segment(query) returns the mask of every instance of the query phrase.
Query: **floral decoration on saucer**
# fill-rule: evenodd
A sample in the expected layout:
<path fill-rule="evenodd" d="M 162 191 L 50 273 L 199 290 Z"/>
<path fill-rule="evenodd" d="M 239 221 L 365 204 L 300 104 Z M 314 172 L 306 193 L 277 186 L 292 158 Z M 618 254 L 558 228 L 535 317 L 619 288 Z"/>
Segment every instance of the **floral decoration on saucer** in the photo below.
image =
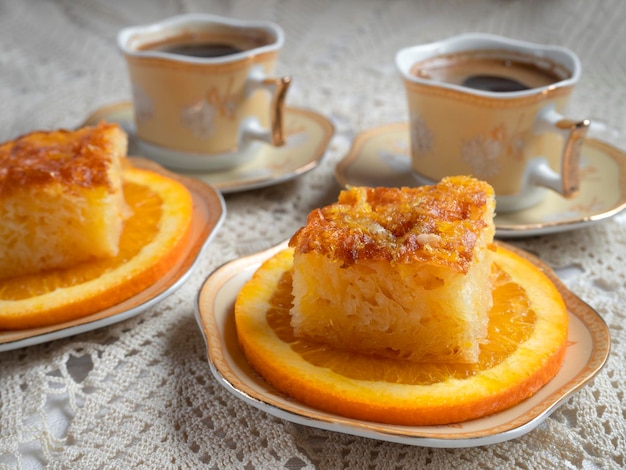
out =
<path fill-rule="evenodd" d="M 583 144 L 581 157 L 582 175 L 580 192 L 575 198 L 567 199 L 549 191 L 546 199 L 536 206 L 517 212 L 497 214 L 495 218 L 496 236 L 500 238 L 512 238 L 560 232 L 578 228 L 613 217 L 626 207 L 626 153 L 603 141 L 587 138 Z M 393 123 L 368 130 L 356 136 L 349 151 L 336 167 L 335 174 L 337 181 L 342 185 L 367 186 L 413 186 L 417 184 L 411 172 L 409 123 Z"/>
<path fill-rule="evenodd" d="M 328 144 L 334 133 L 334 126 L 326 117 L 311 110 L 289 106 L 285 110 L 285 119 L 284 123 L 286 138 L 285 146 L 277 147 L 262 143 L 259 146 L 258 154 L 251 161 L 231 169 L 206 172 L 187 172 L 174 169 L 177 173 L 199 179 L 211 185 L 223 193 L 232 193 L 275 185 L 295 178 L 317 167 L 324 157 Z M 138 146 L 135 138 L 133 110 L 131 102 L 120 102 L 97 109 L 81 125 L 93 125 L 103 120 L 118 123 L 129 135 L 129 155 L 140 155 L 147 158 L 152 157 L 137 150 Z"/>

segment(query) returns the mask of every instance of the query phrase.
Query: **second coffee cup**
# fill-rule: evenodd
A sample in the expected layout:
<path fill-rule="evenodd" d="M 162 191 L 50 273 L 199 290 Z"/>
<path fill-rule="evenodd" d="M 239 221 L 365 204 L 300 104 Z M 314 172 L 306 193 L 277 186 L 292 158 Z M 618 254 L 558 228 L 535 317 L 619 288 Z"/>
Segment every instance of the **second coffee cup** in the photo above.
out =
<path fill-rule="evenodd" d="M 562 47 L 535 44 L 488 34 L 470 33 L 433 43 L 401 49 L 396 56 L 396 63 L 405 84 L 410 115 L 412 168 L 419 183 L 428 184 L 450 175 L 469 174 L 488 182 L 495 188 L 498 212 L 521 210 L 536 204 L 544 198 L 546 187 L 567 198 L 577 193 L 580 180 L 579 169 L 580 148 L 589 125 L 587 120 L 571 120 L 564 117 L 562 112 L 581 73 L 580 61 L 572 51 Z"/>
<path fill-rule="evenodd" d="M 283 108 L 290 77 L 274 77 L 274 68 L 284 41 L 284 33 L 278 25 L 263 21 L 242 21 L 205 14 L 186 14 L 149 25 L 126 28 L 118 33 L 118 44 L 126 59 L 132 87 L 137 145 L 140 151 L 168 167 L 185 170 L 219 170 L 239 165 L 253 158 L 262 144 L 278 145 L 284 144 L 283 125 Z"/>

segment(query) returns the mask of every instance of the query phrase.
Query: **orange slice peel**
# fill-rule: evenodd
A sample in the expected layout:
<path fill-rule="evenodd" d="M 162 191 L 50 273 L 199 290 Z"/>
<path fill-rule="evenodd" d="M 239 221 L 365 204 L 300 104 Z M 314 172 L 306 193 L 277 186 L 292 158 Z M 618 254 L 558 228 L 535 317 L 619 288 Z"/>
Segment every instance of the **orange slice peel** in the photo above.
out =
<path fill-rule="evenodd" d="M 0 329 L 12 330 L 39 327 L 57 324 L 85 316 L 116 304 L 131 297 L 156 282 L 171 266 L 183 252 L 190 234 L 193 211 L 192 196 L 183 184 L 167 176 L 148 170 L 128 166 L 123 170 L 124 195 L 134 214 L 127 220 L 120 241 L 120 252 L 117 257 L 95 260 L 65 269 L 54 270 L 0 281 Z"/>
<path fill-rule="evenodd" d="M 263 263 L 239 293 L 235 305 L 235 317 L 238 339 L 248 361 L 274 388 L 309 406 L 349 418 L 399 425 L 441 425 L 476 419 L 508 408 L 532 395 L 556 375 L 564 358 L 567 344 L 568 322 L 567 310 L 558 290 L 546 275 L 532 263 L 502 246 L 497 246 L 495 264 L 497 273 L 494 290 L 494 307 L 490 315 L 490 331 L 488 343 L 482 346 L 480 363 L 470 366 L 420 364 L 362 355 L 353 352 L 336 350 L 322 344 L 303 341 L 294 337 L 289 325 L 290 287 L 289 271 L 294 257 L 290 249 L 283 250 Z"/>

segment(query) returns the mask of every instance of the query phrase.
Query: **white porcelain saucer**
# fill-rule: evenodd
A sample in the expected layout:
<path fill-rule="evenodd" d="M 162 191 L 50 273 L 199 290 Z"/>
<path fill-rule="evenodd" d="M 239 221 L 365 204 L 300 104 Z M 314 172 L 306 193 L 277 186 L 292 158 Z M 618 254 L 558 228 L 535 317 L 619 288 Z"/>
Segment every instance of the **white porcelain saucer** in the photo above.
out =
<path fill-rule="evenodd" d="M 257 155 L 252 161 L 232 169 L 207 172 L 185 172 L 176 169 L 172 171 L 202 180 L 224 193 L 231 193 L 271 186 L 297 177 L 313 169 L 321 162 L 329 142 L 334 133 L 334 127 L 328 119 L 320 114 L 310 110 L 287 106 L 285 116 L 286 145 L 277 148 L 267 144 L 261 144 Z M 120 102 L 97 109 L 81 125 L 93 125 L 103 120 L 120 124 L 129 136 L 129 155 L 139 155 L 151 159 L 151 155 L 139 152 L 135 136 L 132 104 L 128 102 Z"/>
<path fill-rule="evenodd" d="M 565 199 L 552 192 L 537 206 L 517 212 L 497 214 L 495 218 L 496 236 L 500 238 L 514 238 L 553 233 L 576 229 L 614 216 L 626 207 L 626 153 L 597 139 L 586 139 L 582 149 L 582 181 L 579 195 L 571 199 Z M 410 151 L 408 123 L 394 123 L 371 129 L 357 135 L 348 153 L 336 166 L 335 175 L 340 185 L 367 186 L 384 186 L 395 187 L 416 185 L 410 166 Z"/>
<path fill-rule="evenodd" d="M 266 251 L 232 261 L 215 270 L 201 286 L 196 306 L 196 318 L 206 342 L 210 368 L 218 382 L 233 395 L 256 408 L 285 420 L 313 427 L 380 440 L 418 446 L 453 448 L 488 445 L 520 437 L 534 429 L 573 394 L 591 380 L 600 371 L 608 357 L 610 348 L 610 334 L 607 326 L 599 314 L 564 286 L 551 269 L 532 255 L 509 245 L 503 245 L 536 265 L 552 280 L 564 299 L 569 315 L 569 327 L 567 347 L 563 364 L 556 376 L 535 394 L 511 408 L 489 416 L 457 424 L 434 426 L 398 426 L 347 418 L 315 409 L 288 397 L 267 383 L 248 363 L 238 341 L 234 316 L 234 304 L 239 291 L 263 262 L 285 247 L 284 243 Z"/>

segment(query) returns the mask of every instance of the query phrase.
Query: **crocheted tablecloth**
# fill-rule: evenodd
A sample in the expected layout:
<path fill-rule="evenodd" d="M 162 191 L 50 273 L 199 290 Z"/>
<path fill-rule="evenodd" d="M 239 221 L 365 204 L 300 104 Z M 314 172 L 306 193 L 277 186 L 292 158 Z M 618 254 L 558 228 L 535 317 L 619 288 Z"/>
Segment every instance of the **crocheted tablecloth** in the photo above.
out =
<path fill-rule="evenodd" d="M 407 119 L 404 91 L 392 59 L 399 48 L 470 31 L 489 32 L 537 42 L 562 44 L 578 52 L 585 71 L 571 101 L 570 114 L 605 124 L 603 139 L 618 147 L 626 146 L 622 132 L 626 125 L 626 4 L 620 0 L 588 1 L 456 0 L 418 1 L 408 0 L 320 1 L 236 0 L 123 1 L 85 0 L 80 2 L 27 0 L 0 3 L 0 140 L 7 140 L 34 129 L 74 128 L 99 107 L 131 98 L 126 67 L 114 40 L 118 30 L 129 25 L 148 23 L 185 12 L 206 12 L 242 19 L 263 18 L 281 24 L 287 39 L 277 67 L 294 78 L 287 100 L 290 105 L 309 108 L 330 118 L 336 129 L 321 165 L 297 179 L 266 188 L 226 195 L 227 217 L 188 281 L 175 294 L 134 318 L 72 337 L 0 353 L 0 468 L 9 468 L 393 468 L 622 468 L 626 466 L 626 412 L 624 359 L 626 352 L 626 214 L 577 230 L 516 240 L 514 244 L 535 254 L 561 273 L 567 287 L 596 309 L 609 326 L 613 343 L 610 356 L 603 370 L 533 431 L 513 440 L 479 447 L 444 449 L 405 445 L 308 427 L 271 416 L 237 399 L 219 385 L 210 372 L 205 345 L 194 317 L 194 300 L 204 279 L 222 263 L 282 241 L 302 225 L 309 210 L 334 201 L 340 188 L 333 175 L 336 164 L 346 154 L 355 135 L 373 127 Z"/>

